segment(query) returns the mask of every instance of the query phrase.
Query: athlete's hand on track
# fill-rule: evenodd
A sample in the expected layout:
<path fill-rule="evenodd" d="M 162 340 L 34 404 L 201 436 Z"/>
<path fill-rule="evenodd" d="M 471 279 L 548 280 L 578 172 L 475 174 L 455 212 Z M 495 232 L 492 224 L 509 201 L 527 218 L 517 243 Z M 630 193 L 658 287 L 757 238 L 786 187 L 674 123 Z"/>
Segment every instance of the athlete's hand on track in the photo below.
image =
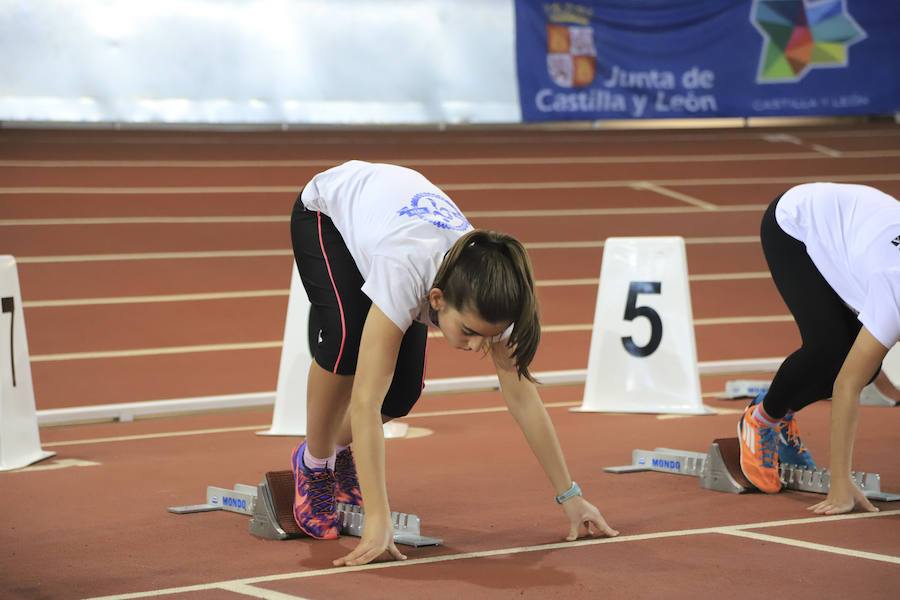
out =
<path fill-rule="evenodd" d="M 874 506 L 851 479 L 844 482 L 838 482 L 832 481 L 829 492 L 825 500 L 806 508 L 816 514 L 833 515 L 852 512 L 857 507 L 866 512 L 879 512 L 878 508 Z"/>
<path fill-rule="evenodd" d="M 362 538 L 360 542 L 353 551 L 346 555 L 333 561 L 333 566 L 353 566 L 364 565 L 383 557 L 383 560 L 406 560 L 407 557 L 398 550 L 393 540 L 393 526 L 390 518 L 370 521 L 367 515 Z"/>
<path fill-rule="evenodd" d="M 611 528 L 597 508 L 580 496 L 576 496 L 561 504 L 570 523 L 570 530 L 565 540 L 570 541 L 576 540 L 584 530 L 585 535 L 595 536 L 600 534 L 610 537 L 620 535 L 618 531 Z"/>

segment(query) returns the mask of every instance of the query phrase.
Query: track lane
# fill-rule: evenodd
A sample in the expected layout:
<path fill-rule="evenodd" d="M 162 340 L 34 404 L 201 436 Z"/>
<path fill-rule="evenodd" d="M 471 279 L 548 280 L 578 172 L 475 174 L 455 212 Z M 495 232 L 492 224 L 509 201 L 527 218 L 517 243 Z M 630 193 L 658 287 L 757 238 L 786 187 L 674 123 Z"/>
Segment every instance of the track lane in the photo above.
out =
<path fill-rule="evenodd" d="M 28 325 L 29 350 L 33 357 L 69 353 L 139 350 L 149 348 L 262 342 L 282 339 L 288 300 L 287 295 L 267 297 L 185 301 L 26 308 L 25 313 Z M 771 281 L 749 280 L 695 281 L 691 286 L 694 319 L 711 319 L 727 317 L 752 317 L 788 314 Z M 541 305 L 541 319 L 544 326 L 592 323 L 597 293 L 596 285 L 538 287 L 538 299 Z"/>
<path fill-rule="evenodd" d="M 28 225 L 3 229 L 0 251 L 19 257 L 53 255 L 152 252 L 174 252 L 237 250 L 290 249 L 289 226 L 285 223 L 228 223 L 125 224 L 105 225 Z M 678 235 L 686 237 L 730 236 L 758 236 L 758 222 L 766 205 L 760 205 L 738 212 L 717 212 L 691 208 L 691 212 L 669 214 L 548 216 L 523 218 L 483 217 L 470 219 L 475 227 L 500 230 L 513 235 L 524 243 L 557 241 L 600 240 L 610 236 L 649 235 Z"/>
<path fill-rule="evenodd" d="M 136 194 L 80 196 L 73 202 L 73 194 L 0 194 L 0 215 L 4 219 L 116 217 L 191 216 L 280 216 L 287 220 L 300 186 L 295 192 L 224 194 L 201 193 L 197 194 Z M 550 198 L 558 208 L 622 208 L 668 206 L 684 206 L 684 203 L 651 191 L 623 186 L 604 190 L 590 189 L 567 190 L 563 195 L 545 190 L 457 190 L 451 196 L 464 212 L 490 210 L 507 210 L 511 211 L 545 209 Z"/>
<path fill-rule="evenodd" d="M 30 507 L 19 523 L 31 533 L 28 544 L 17 546 L 14 582 L 17 589 L 39 589 L 52 597 L 84 596 L 156 589 L 239 578 L 328 569 L 330 559 L 351 547 L 355 541 L 269 543 L 247 537 L 245 516 L 212 513 L 179 518 L 165 513 L 161 507 L 198 500 L 206 483 L 230 484 L 257 480 L 262 470 L 282 468 L 295 441 L 291 438 L 261 438 L 245 431 L 208 436 L 142 440 L 61 448 L 65 454 L 104 463 L 93 470 L 0 475 L 16 481 L 9 489 L 11 501 Z M 485 570 L 517 577 L 519 582 L 540 584 L 540 575 L 550 568 L 550 590 L 568 589 L 572 578 L 602 577 L 601 588 L 623 560 L 618 577 L 647 577 L 675 561 L 677 572 L 688 571 L 695 577 L 654 576 L 659 594 L 674 590 L 702 593 L 710 584 L 722 586 L 749 566 L 762 568 L 774 559 L 805 565 L 806 577 L 819 576 L 843 592 L 845 570 L 856 575 L 854 589 L 867 596 L 893 584 L 894 576 L 883 565 L 728 538 L 705 538 L 697 546 L 687 537 L 544 550 L 534 546 L 561 541 L 559 510 L 545 503 L 547 487 L 509 415 L 488 413 L 474 417 L 433 417 L 416 419 L 415 424 L 434 430 L 436 435 L 386 444 L 392 505 L 401 510 L 414 506 L 429 532 L 446 538 L 444 548 L 416 550 L 414 558 L 532 546 L 535 551 L 458 564 L 465 569 L 454 572 L 441 565 L 391 566 L 371 573 L 319 574 L 318 585 L 353 596 L 380 589 L 422 590 L 423 580 L 434 597 L 487 590 L 502 594 L 508 583 L 482 576 Z M 734 415 L 660 421 L 645 415 L 589 415 L 556 408 L 549 411 L 558 429 L 573 475 L 613 524 L 627 536 L 802 518 L 807 495 L 785 493 L 777 496 L 716 494 L 699 488 L 695 479 L 654 473 L 616 476 L 600 472 L 601 466 L 627 462 L 629 448 L 659 445 L 703 451 L 697 440 L 708 440 L 734 427 Z M 897 423 L 881 409 L 863 408 L 862 420 L 873 427 L 862 430 L 857 447 L 859 463 L 896 481 L 900 466 L 884 453 L 879 440 Z M 818 405 L 804 411 L 807 443 L 821 456 L 827 434 L 828 406 Z M 876 551 L 896 536 L 896 517 L 875 516 L 881 531 L 864 550 Z M 47 488 L 92 489 L 91 503 L 59 502 Z M 580 399 L 579 387 L 548 389 L 545 402 Z M 298 593 L 314 590 L 294 579 L 279 583 L 261 581 L 256 585 Z M 732 553 L 748 557 L 739 567 L 726 560 L 724 578 L 713 566 Z M 801 577 L 785 584 L 800 595 L 811 585 Z M 78 566 L 74 574 L 42 568 L 46 563 Z M 821 535 L 833 521 L 803 529 L 804 535 Z M 473 469 L 471 463 L 487 453 L 491 456 L 490 468 Z M 774 535 L 787 535 L 791 526 L 751 530 Z M 492 503 L 471 492 L 493 486 Z M 127 529 L 132 535 L 109 538 L 109 527 Z M 506 485 L 496 486 L 496 472 L 503 472 Z M 128 506 L 128 512 L 110 512 L 109 506 Z M 149 470 L 165 474 L 165 479 L 145 476 Z M 145 423 L 114 426 L 120 432 Z M 62 534 L 53 518 L 68 524 Z M 236 547 L 249 548 L 248 552 L 222 552 Z M 109 565 L 116 565 L 116 577 L 109 577 Z"/>
<path fill-rule="evenodd" d="M 169 354 L 135 357 L 35 362 L 31 364 L 37 407 L 41 409 L 229 394 L 252 393 L 275 390 L 280 350 L 277 346 L 268 349 Z M 783 357 L 799 345 L 799 337 L 792 322 L 777 322 L 695 326 L 699 361 Z M 536 372 L 586 368 L 591 334 L 588 330 L 545 334 L 533 366 Z M 454 350 L 444 340 L 432 339 L 428 342 L 426 375 L 428 379 L 493 374 L 490 359 Z"/>
<path fill-rule="evenodd" d="M 416 169 L 439 186 L 444 182 L 482 183 L 500 181 L 536 182 L 558 180 L 593 180 L 703 178 L 715 172 L 717 177 L 784 176 L 825 177 L 837 171 L 846 174 L 860 174 L 870 172 L 873 159 L 847 156 L 834 158 L 823 155 L 819 158 L 788 160 L 755 160 L 749 155 L 746 160 L 727 162 L 718 161 L 663 163 L 533 164 L 525 165 L 443 166 L 423 165 Z M 125 168 L 69 167 L 44 168 L 30 167 L 0 167 L 0 178 L 6 187 L 92 187 L 101 181 L 104 187 L 257 186 L 292 186 L 298 188 L 326 167 L 236 167 L 227 169 L 201 166 L 188 169 L 174 169 L 170 167 Z M 900 155 L 877 159 L 883 170 L 900 172 Z"/>
<path fill-rule="evenodd" d="M 293 261 L 286 250 L 281 256 L 165 260 L 101 261 L 61 263 L 22 263 L 18 268 L 23 299 L 27 302 L 83 299 L 227 292 L 246 290 L 282 290 L 288 292 Z M 687 246 L 689 275 L 701 277 L 717 274 L 763 272 L 767 267 L 758 242 L 707 244 L 692 244 L 689 238 Z M 529 251 L 538 285 L 551 285 L 558 280 L 599 278 L 603 248 L 599 246 L 584 248 L 537 248 Z"/>

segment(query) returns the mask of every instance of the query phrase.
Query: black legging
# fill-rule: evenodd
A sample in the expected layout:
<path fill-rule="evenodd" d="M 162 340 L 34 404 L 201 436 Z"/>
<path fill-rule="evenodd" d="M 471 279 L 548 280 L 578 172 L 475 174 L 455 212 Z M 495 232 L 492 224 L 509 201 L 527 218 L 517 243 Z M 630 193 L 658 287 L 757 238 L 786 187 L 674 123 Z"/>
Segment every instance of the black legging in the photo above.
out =
<path fill-rule="evenodd" d="M 804 244 L 784 232 L 776 222 L 775 209 L 780 197 L 774 200 L 765 213 L 761 225 L 761 238 L 762 246 L 773 280 L 798 327 L 803 345 L 786 358 L 779 368 L 763 401 L 764 410 L 771 418 L 782 419 L 789 410 L 797 411 L 816 401 L 831 397 L 834 382 L 861 328 L 861 323 L 826 281 L 808 255 Z"/>

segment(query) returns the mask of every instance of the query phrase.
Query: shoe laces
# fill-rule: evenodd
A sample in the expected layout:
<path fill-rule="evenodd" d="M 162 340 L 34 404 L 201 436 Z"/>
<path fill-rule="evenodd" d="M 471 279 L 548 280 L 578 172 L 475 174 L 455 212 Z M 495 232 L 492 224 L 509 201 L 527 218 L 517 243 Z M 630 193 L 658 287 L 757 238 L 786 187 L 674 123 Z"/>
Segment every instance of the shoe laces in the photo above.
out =
<path fill-rule="evenodd" d="M 347 491 L 359 488 L 359 483 L 355 466 L 351 450 L 348 448 L 338 454 L 336 458 L 335 467 L 335 475 L 342 490 Z"/>
<path fill-rule="evenodd" d="M 760 447 L 760 452 L 762 456 L 762 462 L 764 467 L 769 468 L 773 468 L 775 463 L 775 458 L 777 455 L 777 442 L 776 433 L 774 429 L 770 427 L 759 427 Z"/>
<path fill-rule="evenodd" d="M 326 469 L 321 471 L 308 471 L 305 475 L 308 481 L 308 486 L 307 490 L 313 512 L 318 514 L 325 513 L 333 513 L 335 510 L 335 501 L 334 486 L 335 478 L 333 473 Z"/>
<path fill-rule="evenodd" d="M 807 451 L 800 437 L 799 426 L 795 420 L 792 413 L 788 413 L 790 414 L 783 420 L 780 428 L 780 432 L 784 442 L 785 443 L 793 448 L 799 453 L 806 453 Z"/>

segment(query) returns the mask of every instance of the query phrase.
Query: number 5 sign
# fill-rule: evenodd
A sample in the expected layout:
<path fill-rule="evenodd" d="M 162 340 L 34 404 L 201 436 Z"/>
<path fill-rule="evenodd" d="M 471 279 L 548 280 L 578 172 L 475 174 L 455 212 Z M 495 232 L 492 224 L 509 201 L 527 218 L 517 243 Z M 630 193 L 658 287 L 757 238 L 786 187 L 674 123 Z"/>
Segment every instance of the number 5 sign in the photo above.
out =
<path fill-rule="evenodd" d="M 706 414 L 711 412 L 702 405 L 684 241 L 681 237 L 648 237 L 644 238 L 608 238 L 605 243 L 583 401 L 579 411 L 694 414 Z"/>
<path fill-rule="evenodd" d="M 56 454 L 41 450 L 37 423 L 28 352 L 16 264 L 13 256 L 0 256 L 0 345 L 0 471 L 17 469 Z"/>

